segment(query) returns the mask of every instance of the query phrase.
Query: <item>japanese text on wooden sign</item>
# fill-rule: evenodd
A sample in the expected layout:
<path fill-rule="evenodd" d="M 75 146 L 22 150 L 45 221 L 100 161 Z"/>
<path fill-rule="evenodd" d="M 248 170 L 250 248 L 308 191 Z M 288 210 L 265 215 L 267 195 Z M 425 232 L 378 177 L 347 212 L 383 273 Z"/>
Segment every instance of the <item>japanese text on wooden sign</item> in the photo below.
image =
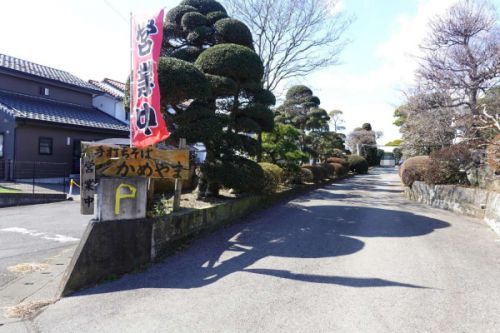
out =
<path fill-rule="evenodd" d="M 95 163 L 92 157 L 85 155 L 81 157 L 80 174 L 80 182 L 81 214 L 84 215 L 94 215 L 94 197 L 96 189 L 96 174 Z"/>
<path fill-rule="evenodd" d="M 189 150 L 161 150 L 153 147 L 143 148 L 137 148 L 103 145 L 89 145 L 84 149 L 85 155 L 92 157 L 95 164 L 96 177 L 136 177 L 159 178 L 173 178 L 188 179 L 189 175 Z"/>

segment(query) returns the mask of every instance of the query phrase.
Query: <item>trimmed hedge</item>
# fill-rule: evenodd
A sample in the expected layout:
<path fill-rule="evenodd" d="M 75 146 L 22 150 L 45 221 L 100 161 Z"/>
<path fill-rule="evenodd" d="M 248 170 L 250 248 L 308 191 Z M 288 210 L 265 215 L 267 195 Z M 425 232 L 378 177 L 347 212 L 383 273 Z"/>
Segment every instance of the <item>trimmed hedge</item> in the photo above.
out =
<path fill-rule="evenodd" d="M 486 160 L 488 165 L 495 175 L 500 175 L 500 134 L 495 137 L 487 147 L 486 152 Z"/>
<path fill-rule="evenodd" d="M 400 169 L 399 174 L 404 185 L 411 187 L 415 181 L 424 181 L 424 175 L 429 165 L 430 161 L 430 156 L 417 156 L 407 159 L 403 164 Z"/>
<path fill-rule="evenodd" d="M 252 34 L 249 28 L 242 22 L 235 19 L 229 18 L 224 18 L 219 20 L 214 24 L 214 28 L 218 39 L 220 43 L 231 43 L 245 46 L 253 49 L 253 39 Z"/>
<path fill-rule="evenodd" d="M 357 155 L 349 155 L 348 158 L 349 166 L 349 170 L 359 174 L 367 174 L 369 166 L 367 160 L 361 156 Z"/>
<path fill-rule="evenodd" d="M 230 78 L 238 82 L 253 81 L 260 82 L 264 72 L 263 64 L 259 56 L 253 51 L 247 47 L 235 44 L 220 44 L 211 47 L 202 52 L 195 62 L 196 66 L 202 70 L 206 74 L 216 75 Z"/>
<path fill-rule="evenodd" d="M 332 179 L 335 178 L 336 174 L 336 170 L 334 165 L 330 163 L 328 163 L 321 166 L 327 171 L 328 177 L 328 178 Z"/>
<path fill-rule="evenodd" d="M 313 173 L 310 169 L 306 168 L 301 168 L 300 171 L 300 175 L 296 182 L 300 184 L 303 183 L 310 183 L 314 181 L 314 177 Z"/>
<path fill-rule="evenodd" d="M 222 186 L 222 187 L 234 189 L 237 193 L 259 193 L 262 191 L 264 180 L 264 172 L 261 166 L 254 161 L 241 157 L 235 157 L 234 159 L 227 161 L 220 161 L 210 164 L 206 164 L 202 167 L 213 184 L 219 187 Z"/>
<path fill-rule="evenodd" d="M 264 172 L 264 176 L 262 192 L 265 193 L 271 193 L 276 192 L 280 183 L 282 182 L 284 173 L 282 168 L 277 165 L 270 163 L 263 162 L 259 164 Z"/>
<path fill-rule="evenodd" d="M 349 163 L 346 159 L 338 157 L 329 157 L 331 158 L 327 158 L 326 162 L 329 163 L 335 163 L 340 164 L 347 168 L 349 168 Z"/>
<path fill-rule="evenodd" d="M 334 176 L 337 177 L 342 177 L 348 174 L 349 168 L 341 164 L 337 163 L 329 163 L 334 169 Z"/>
<path fill-rule="evenodd" d="M 311 171 L 313 175 L 313 181 L 317 183 L 329 178 L 329 172 L 328 168 L 323 165 L 305 165 L 301 168 L 303 168 L 307 169 Z"/>
<path fill-rule="evenodd" d="M 473 161 L 470 147 L 464 144 L 456 144 L 433 152 L 430 156 L 430 161 L 423 175 L 423 179 L 428 185 L 443 184 L 458 184 L 469 185 L 465 168 L 470 165 L 473 165 Z"/>

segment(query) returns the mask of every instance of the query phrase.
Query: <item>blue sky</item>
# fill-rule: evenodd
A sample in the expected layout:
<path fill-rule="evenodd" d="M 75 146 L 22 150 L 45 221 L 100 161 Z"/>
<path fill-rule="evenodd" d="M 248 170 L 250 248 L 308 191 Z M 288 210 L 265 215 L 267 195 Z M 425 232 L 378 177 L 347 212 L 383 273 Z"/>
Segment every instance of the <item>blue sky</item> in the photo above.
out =
<path fill-rule="evenodd" d="M 357 18 L 347 33 L 352 40 L 341 55 L 341 64 L 317 72 L 299 80 L 289 81 L 286 85 L 308 84 L 321 99 L 323 108 L 327 110 L 340 109 L 344 111 L 348 131 L 366 122 L 372 123 L 373 128 L 385 132 L 382 143 L 399 137 L 398 129 L 392 125 L 392 112 L 402 101 L 401 89 L 411 84 L 414 70 L 417 63 L 414 56 L 418 54 L 418 44 L 425 35 L 429 18 L 442 12 L 457 0 L 342 0 L 337 8 L 349 15 L 353 15 Z M 153 12 L 163 7 L 171 8 L 180 1 L 174 0 L 88 0 L 84 1 L 64 0 L 17 0 L 4 3 L 0 12 L 0 53 L 6 54 L 68 71 L 84 79 L 100 79 L 107 77 L 124 81 L 129 70 L 129 33 L 128 18 L 130 12 Z M 495 5 L 500 8 L 500 0 L 494 0 Z"/>

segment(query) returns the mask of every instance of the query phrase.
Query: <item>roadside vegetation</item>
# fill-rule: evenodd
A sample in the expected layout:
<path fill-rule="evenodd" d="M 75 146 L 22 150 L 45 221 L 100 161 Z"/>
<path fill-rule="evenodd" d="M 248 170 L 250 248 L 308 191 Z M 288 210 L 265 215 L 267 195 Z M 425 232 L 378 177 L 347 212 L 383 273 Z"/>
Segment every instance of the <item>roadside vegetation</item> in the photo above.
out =
<path fill-rule="evenodd" d="M 431 184 L 458 184 L 500 190 L 500 85 L 500 31 L 497 10 L 491 2 L 480 0 L 460 0 L 443 15 L 435 18 L 430 23 L 430 32 L 421 46 L 422 55 L 419 67 L 416 72 L 416 85 L 405 93 L 406 102 L 394 111 L 395 125 L 399 126 L 403 137 L 398 153 L 402 153 L 402 158 L 406 161 L 400 171 L 403 183 L 408 186 L 418 180 Z"/>
<path fill-rule="evenodd" d="M 182 137 L 190 144 L 202 143 L 206 150 L 206 157 L 196 171 L 196 189 L 191 195 L 208 202 L 232 195 L 251 193 L 265 194 L 274 192 L 285 186 L 323 181 L 345 176 L 350 171 L 366 174 L 365 160 L 362 156 L 349 162 L 345 142 L 342 111 L 334 110 L 329 113 L 321 107 L 320 99 L 308 86 L 298 85 L 289 88 L 279 104 L 275 96 L 278 84 L 287 78 L 296 77 L 336 62 L 337 56 L 345 45 L 343 35 L 350 22 L 348 18 L 318 10 L 327 4 L 322 0 L 309 0 L 301 4 L 310 16 L 300 14 L 301 19 L 310 22 L 312 31 L 306 37 L 300 32 L 272 25 L 257 27 L 250 19 L 254 7 L 235 8 L 229 0 L 230 7 L 238 17 L 233 17 L 220 2 L 210 0 L 184 0 L 167 12 L 164 27 L 165 36 L 158 68 L 162 110 L 172 134 L 166 143 L 175 146 Z M 298 45 L 290 45 L 289 52 L 295 53 L 304 48 L 311 48 L 311 52 L 321 46 L 330 46 L 332 52 L 323 59 L 308 56 L 300 61 L 281 52 L 273 53 L 262 39 L 262 29 L 279 29 L 287 37 L 275 42 L 278 46 L 295 39 Z M 294 1 L 283 0 L 278 7 L 272 2 L 243 2 L 249 6 L 262 6 L 257 15 L 280 14 L 287 18 L 286 11 L 297 14 Z M 153 206 L 156 215 L 160 214 L 169 199 L 164 193 L 156 193 L 161 195 Z M 337 24 L 332 26 L 329 21 L 330 15 L 336 16 Z M 322 32 L 324 36 L 311 42 L 311 38 L 319 38 L 316 32 Z M 329 124 L 332 119 L 335 127 L 331 130 Z M 275 69 L 274 64 L 278 64 L 282 70 Z M 366 158 L 374 158 L 368 153 Z"/>

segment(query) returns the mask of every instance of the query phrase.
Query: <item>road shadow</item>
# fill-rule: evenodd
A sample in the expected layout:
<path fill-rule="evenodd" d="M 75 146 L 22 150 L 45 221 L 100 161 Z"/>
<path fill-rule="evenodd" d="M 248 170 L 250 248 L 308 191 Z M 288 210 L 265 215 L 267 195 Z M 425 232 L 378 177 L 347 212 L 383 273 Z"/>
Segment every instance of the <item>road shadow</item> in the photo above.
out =
<path fill-rule="evenodd" d="M 171 257 L 141 273 L 128 275 L 117 281 L 79 292 L 73 296 L 103 293 L 142 288 L 171 288 L 182 289 L 199 288 L 213 283 L 235 272 L 245 272 L 305 282 L 338 285 L 360 288 L 373 287 L 400 287 L 421 288 L 425 287 L 371 277 L 357 277 L 325 276 L 309 274 L 299 274 L 271 268 L 257 269 L 251 266 L 260 260 L 267 257 L 304 258 L 332 258 L 349 255 L 362 251 L 365 245 L 363 241 L 353 237 L 419 237 L 450 225 L 446 222 L 406 212 L 373 208 L 345 206 L 305 206 L 292 202 L 257 214 L 246 220 L 214 233 L 196 242 L 187 250 Z"/>

